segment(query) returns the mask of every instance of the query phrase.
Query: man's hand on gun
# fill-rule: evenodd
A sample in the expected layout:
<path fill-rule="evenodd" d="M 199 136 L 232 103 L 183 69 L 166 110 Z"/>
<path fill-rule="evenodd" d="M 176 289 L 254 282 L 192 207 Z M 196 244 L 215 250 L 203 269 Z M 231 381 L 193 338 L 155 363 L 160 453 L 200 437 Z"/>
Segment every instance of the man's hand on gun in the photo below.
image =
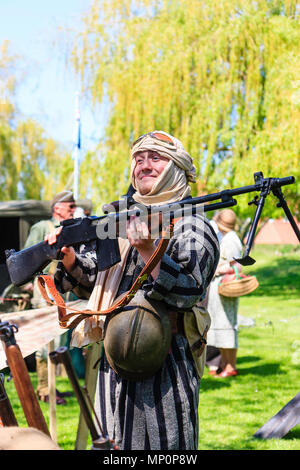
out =
<path fill-rule="evenodd" d="M 131 246 L 135 247 L 146 264 L 153 254 L 156 248 L 154 241 L 151 236 L 151 232 L 149 231 L 148 224 L 140 218 L 135 216 L 131 216 L 129 221 L 127 221 L 127 228 L 126 226 L 127 237 Z M 151 274 L 154 279 L 156 279 L 159 273 L 160 265 L 160 260 L 154 269 Z M 158 219 L 158 214 L 155 214 L 155 218 Z"/>
<path fill-rule="evenodd" d="M 75 251 L 73 247 L 72 246 L 66 247 L 68 246 L 65 246 L 61 248 L 61 252 L 62 252 L 64 256 L 62 260 L 62 262 L 65 268 L 68 272 L 72 270 L 74 266 L 75 262 Z M 50 234 L 46 235 L 44 240 L 50 245 L 55 244 L 57 240 L 57 238 L 60 234 L 62 230 L 63 227 L 58 227 L 58 228 L 51 232 Z"/>
<path fill-rule="evenodd" d="M 127 223 L 126 232 L 130 245 L 136 248 L 139 252 L 145 263 L 147 262 L 154 252 L 156 248 L 154 242 L 151 238 L 147 224 L 138 217 L 132 216 Z M 74 267 L 75 261 L 75 249 L 71 246 L 65 246 L 60 249 L 64 256 L 62 262 L 67 272 L 71 272 Z M 61 232 L 63 227 L 59 227 L 49 234 L 45 236 L 44 240 L 50 245 L 57 243 L 57 239 Z M 160 262 L 151 275 L 156 278 L 159 271 Z"/>

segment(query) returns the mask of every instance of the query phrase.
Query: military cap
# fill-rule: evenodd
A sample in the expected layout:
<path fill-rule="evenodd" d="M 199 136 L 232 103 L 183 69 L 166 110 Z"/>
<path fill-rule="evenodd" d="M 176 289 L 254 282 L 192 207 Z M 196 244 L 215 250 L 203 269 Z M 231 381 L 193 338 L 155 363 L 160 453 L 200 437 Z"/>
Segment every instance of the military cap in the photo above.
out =
<path fill-rule="evenodd" d="M 55 204 L 62 202 L 75 202 L 75 200 L 72 191 L 64 191 L 60 192 L 56 195 L 54 197 L 51 202 L 51 208 L 53 208 Z"/>

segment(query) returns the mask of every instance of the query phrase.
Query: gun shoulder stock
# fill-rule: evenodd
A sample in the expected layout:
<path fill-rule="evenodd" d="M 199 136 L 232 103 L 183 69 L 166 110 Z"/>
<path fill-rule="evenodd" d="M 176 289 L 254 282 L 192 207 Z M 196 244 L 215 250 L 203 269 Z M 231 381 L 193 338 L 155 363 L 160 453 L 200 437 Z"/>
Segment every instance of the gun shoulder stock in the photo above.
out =
<path fill-rule="evenodd" d="M 20 286 L 31 280 L 36 273 L 40 272 L 53 260 L 58 258 L 58 249 L 56 245 L 50 245 L 44 241 L 30 247 L 17 252 L 14 250 L 5 250 L 6 258 L 6 263 L 11 281 L 15 286 Z"/>

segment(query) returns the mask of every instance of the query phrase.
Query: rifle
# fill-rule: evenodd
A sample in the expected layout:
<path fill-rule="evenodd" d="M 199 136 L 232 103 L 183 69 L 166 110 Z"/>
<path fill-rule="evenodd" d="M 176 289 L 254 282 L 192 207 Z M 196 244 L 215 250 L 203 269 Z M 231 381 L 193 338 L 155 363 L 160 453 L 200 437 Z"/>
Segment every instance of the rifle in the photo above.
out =
<path fill-rule="evenodd" d="M 300 241 L 300 231 L 289 209 L 282 192 L 282 186 L 294 184 L 296 179 L 292 176 L 281 178 L 264 178 L 262 172 L 256 172 L 254 176 L 254 185 L 251 185 L 233 189 L 226 189 L 217 193 L 191 198 L 168 204 L 148 207 L 137 204 L 131 196 L 127 196 L 123 200 L 113 202 L 105 207 L 105 215 L 98 217 L 89 217 L 65 220 L 61 222 L 63 228 L 55 244 L 51 245 L 44 241 L 18 252 L 14 250 L 5 250 L 6 262 L 11 281 L 14 285 L 19 286 L 31 280 L 34 275 L 41 272 L 53 259 L 62 259 L 60 250 L 64 246 L 73 246 L 96 241 L 97 263 L 99 271 L 106 270 L 120 261 L 120 255 L 117 238 L 121 233 L 120 227 L 132 216 L 145 216 L 150 217 L 157 213 L 162 215 L 166 221 L 184 215 L 193 214 L 200 210 L 204 212 L 213 211 L 237 205 L 237 202 L 233 196 L 254 192 L 259 192 L 249 204 L 257 205 L 246 243 L 243 256 L 235 261 L 243 265 L 252 265 L 256 261 L 249 256 L 258 224 L 266 198 L 271 192 L 278 200 L 277 206 L 283 209 L 299 241 Z"/>
<path fill-rule="evenodd" d="M 4 385 L 4 374 L 0 373 L 0 418 L 2 422 L 3 426 L 18 426 L 18 423 L 14 413 L 9 399 L 6 392 Z"/>
<path fill-rule="evenodd" d="M 114 442 L 104 435 L 104 433 L 98 420 L 97 422 L 101 435 L 97 430 L 93 420 L 89 406 L 93 408 L 91 400 L 86 389 L 85 390 L 86 398 L 85 398 L 74 369 L 69 352 L 67 347 L 61 347 L 56 350 L 49 353 L 49 358 L 55 365 L 60 363 L 64 365 L 68 376 L 79 404 L 88 428 L 90 431 L 92 439 L 92 450 L 118 450 L 118 447 L 114 445 Z"/>
<path fill-rule="evenodd" d="M 31 382 L 27 368 L 19 347 L 16 342 L 13 330 L 18 331 L 18 327 L 14 324 L 10 324 L 9 322 L 0 322 L 0 338 L 2 341 L 7 359 L 8 365 L 11 371 L 16 389 L 29 427 L 33 427 L 41 431 L 50 437 L 46 422 L 40 407 Z"/>

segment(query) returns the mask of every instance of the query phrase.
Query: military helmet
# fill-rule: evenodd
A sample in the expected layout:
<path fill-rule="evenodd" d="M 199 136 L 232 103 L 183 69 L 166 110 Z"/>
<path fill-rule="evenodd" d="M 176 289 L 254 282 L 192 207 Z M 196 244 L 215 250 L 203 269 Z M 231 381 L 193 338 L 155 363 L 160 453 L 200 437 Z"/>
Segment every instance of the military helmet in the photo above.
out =
<path fill-rule="evenodd" d="M 170 348 L 171 342 L 171 326 L 166 305 L 161 302 L 146 299 L 143 291 L 139 289 L 131 302 L 118 313 L 114 313 L 109 319 L 105 332 L 104 343 L 104 347 L 107 360 L 115 372 L 125 379 L 133 381 L 138 381 L 152 377 L 161 367 Z"/>

